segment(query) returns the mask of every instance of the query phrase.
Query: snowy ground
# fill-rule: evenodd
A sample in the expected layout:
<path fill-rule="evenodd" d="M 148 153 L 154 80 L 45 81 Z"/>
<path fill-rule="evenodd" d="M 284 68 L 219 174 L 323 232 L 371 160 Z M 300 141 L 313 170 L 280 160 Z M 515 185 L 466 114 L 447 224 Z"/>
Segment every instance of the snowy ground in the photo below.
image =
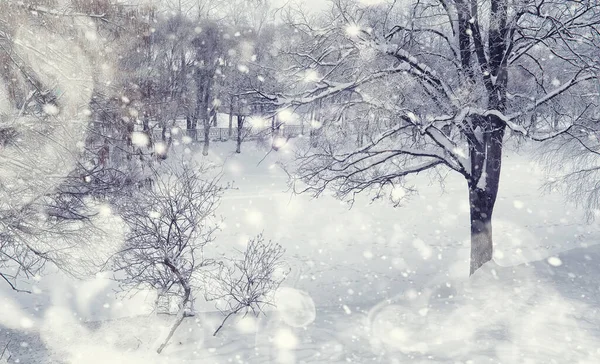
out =
<path fill-rule="evenodd" d="M 329 197 L 313 200 L 306 196 L 291 196 L 286 187 L 286 175 L 273 163 L 289 157 L 289 150 L 271 154 L 257 167 L 265 152 L 248 143 L 240 156 L 231 154 L 235 147 L 230 143 L 213 143 L 210 159 L 225 162 L 225 180 L 235 180 L 236 189 L 227 194 L 219 210 L 227 224 L 219 236 L 214 253 L 230 254 L 251 236 L 264 231 L 265 236 L 284 245 L 287 261 L 293 270 L 279 296 L 279 310 L 258 319 L 232 320 L 217 338 L 211 336 L 221 317 L 207 303 L 199 307 L 205 312 L 186 320 L 162 355 L 154 354 L 155 344 L 170 323 L 169 318 L 148 315 L 148 300 L 144 293 L 126 300 L 115 300 L 110 281 L 100 278 L 78 283 L 53 273 L 40 279 L 32 296 L 0 290 L 0 352 L 7 342 L 15 363 L 347 363 L 600 363 L 600 283 L 596 283 L 600 272 L 600 225 L 584 223 L 583 213 L 557 195 L 539 195 L 544 174 L 525 154 L 507 152 L 494 220 L 495 260 L 467 280 L 469 245 L 466 182 L 459 176 L 448 176 L 443 188 L 428 175 L 417 176 L 412 182 L 420 192 L 395 210 L 384 202 L 357 201 L 353 208 Z"/>

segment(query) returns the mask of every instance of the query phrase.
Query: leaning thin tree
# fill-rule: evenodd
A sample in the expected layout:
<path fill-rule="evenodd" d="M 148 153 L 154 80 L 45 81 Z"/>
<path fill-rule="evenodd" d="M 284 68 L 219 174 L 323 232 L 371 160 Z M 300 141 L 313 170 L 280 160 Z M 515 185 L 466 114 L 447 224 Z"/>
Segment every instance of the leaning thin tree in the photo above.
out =
<path fill-rule="evenodd" d="M 225 187 L 219 184 L 220 175 L 212 174 L 209 168 L 184 160 L 180 163 L 164 167 L 156 171 L 153 184 L 144 188 L 139 195 L 119 207 L 120 215 L 128 229 L 123 246 L 112 259 L 112 269 L 117 272 L 116 277 L 124 290 L 155 289 L 158 293 L 157 303 L 161 296 L 177 297 L 179 308 L 172 327 L 167 336 L 157 351 L 161 353 L 180 324 L 193 307 L 194 288 L 204 268 L 216 262 L 204 256 L 204 247 L 213 241 L 218 225 L 215 214 Z"/>
<path fill-rule="evenodd" d="M 299 153 L 295 181 L 302 181 L 299 191 L 318 195 L 330 187 L 343 199 L 374 188 L 381 195 L 401 184 L 404 177 L 437 168 L 446 168 L 461 174 L 467 181 L 470 204 L 471 250 L 470 275 L 493 257 L 492 216 L 497 196 L 506 131 L 534 140 L 547 140 L 566 132 L 589 114 L 594 107 L 593 99 L 585 96 L 586 89 L 597 79 L 593 63 L 600 13 L 592 1 L 458 0 L 392 1 L 371 7 L 349 0 L 335 0 L 329 14 L 312 25 L 304 17 L 291 14 L 288 23 L 297 30 L 280 52 L 284 70 L 305 75 L 305 82 L 277 93 L 262 95 L 281 107 L 294 107 L 307 104 L 319 105 L 316 140 Z M 570 100 L 577 100 L 573 107 L 563 108 L 558 122 L 541 127 L 536 118 L 553 113 L 555 106 L 569 104 Z M 307 91 L 306 80 L 313 84 Z"/>

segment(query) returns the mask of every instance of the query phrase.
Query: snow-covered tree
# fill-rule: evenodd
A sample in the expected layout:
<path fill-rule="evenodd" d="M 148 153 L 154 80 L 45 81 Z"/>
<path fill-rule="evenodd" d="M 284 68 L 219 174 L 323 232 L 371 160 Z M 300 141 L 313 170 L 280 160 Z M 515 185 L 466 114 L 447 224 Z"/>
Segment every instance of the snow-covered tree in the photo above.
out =
<path fill-rule="evenodd" d="M 499 187 L 503 149 L 507 132 L 538 141 L 550 139 L 571 129 L 594 109 L 593 98 L 585 95 L 589 85 L 598 80 L 593 56 L 598 52 L 593 40 L 597 35 L 600 13 L 592 1 L 584 1 L 440 0 L 380 2 L 378 6 L 350 0 L 333 0 L 330 14 L 317 21 L 310 21 L 301 14 L 290 14 L 288 23 L 296 29 L 298 39 L 281 51 L 292 65 L 287 70 L 297 74 L 304 74 L 311 87 L 298 83 L 290 89 L 264 96 L 284 108 L 324 102 L 317 141 L 298 154 L 298 166 L 294 174 L 296 190 L 318 195 L 330 187 L 340 197 L 351 197 L 366 190 L 376 189 L 378 197 L 389 193 L 394 197 L 406 176 L 434 169 L 446 169 L 461 174 L 466 179 L 470 206 L 471 243 L 471 274 L 493 257 L 492 217 Z M 565 109 L 556 123 L 535 128 L 531 118 L 544 109 L 552 115 L 552 107 L 575 99 L 577 107 Z M 557 70 L 557 74 L 547 74 L 549 69 Z"/>

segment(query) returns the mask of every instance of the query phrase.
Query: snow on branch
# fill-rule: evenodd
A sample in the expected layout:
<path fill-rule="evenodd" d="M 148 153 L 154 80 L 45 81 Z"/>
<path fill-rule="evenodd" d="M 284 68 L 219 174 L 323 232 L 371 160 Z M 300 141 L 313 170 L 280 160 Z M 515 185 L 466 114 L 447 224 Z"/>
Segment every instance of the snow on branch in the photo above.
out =
<path fill-rule="evenodd" d="M 549 92 L 520 111 L 507 115 L 497 110 L 484 110 L 473 108 L 466 108 L 466 113 L 470 115 L 486 116 L 493 116 L 497 118 L 513 131 L 531 139 L 537 141 L 545 141 L 556 137 L 569 131 L 575 125 L 573 124 L 543 136 L 537 136 L 533 135 L 523 126 L 514 121 L 543 105 L 562 94 L 577 84 L 597 78 L 597 76 L 591 73 L 580 77 L 581 70 L 577 75 L 553 90 Z"/>
<path fill-rule="evenodd" d="M 550 101 L 563 93 L 572 87 L 582 82 L 598 78 L 595 74 L 591 73 L 580 77 L 580 74 L 585 70 L 581 70 L 572 78 L 567 82 L 556 88 L 542 97 L 538 99 L 532 104 L 523 110 L 519 112 L 511 114 L 508 118 L 509 120 L 513 120 L 525 114 L 534 110 L 538 107 Z"/>
<path fill-rule="evenodd" d="M 313 103 L 320 100 L 332 97 L 342 92 L 353 90 L 361 86 L 378 80 L 389 75 L 400 73 L 407 70 L 403 65 L 397 67 L 393 67 L 378 71 L 350 82 L 336 82 L 330 81 L 324 82 L 312 89 L 296 95 L 280 95 L 257 92 L 262 96 L 271 100 L 278 107 L 282 108 L 292 106 L 299 106 Z"/>
<path fill-rule="evenodd" d="M 427 65 L 421 62 L 409 52 L 395 45 L 388 43 L 378 43 L 373 41 L 366 44 L 368 46 L 384 54 L 391 55 L 404 64 L 407 65 L 409 70 L 416 71 L 417 76 L 422 77 L 455 106 L 459 106 L 458 101 L 450 87 L 438 76 L 436 71 L 432 69 Z"/>

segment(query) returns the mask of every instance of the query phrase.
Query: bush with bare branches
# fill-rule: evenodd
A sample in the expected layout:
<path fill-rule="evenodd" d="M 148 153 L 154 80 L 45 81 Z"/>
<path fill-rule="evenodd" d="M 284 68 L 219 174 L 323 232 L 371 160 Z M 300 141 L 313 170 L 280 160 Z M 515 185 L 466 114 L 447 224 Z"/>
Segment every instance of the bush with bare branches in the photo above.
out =
<path fill-rule="evenodd" d="M 259 315 L 264 312 L 265 306 L 274 306 L 271 296 L 277 289 L 289 273 L 289 268 L 281 261 L 285 251 L 281 245 L 269 241 L 265 243 L 262 233 L 249 241 L 246 249 L 241 259 L 233 259 L 222 263 L 216 274 L 212 276 L 210 288 L 205 290 L 207 300 L 217 300 L 217 308 L 226 316 L 215 332 L 214 336 L 222 329 L 228 318 L 239 313 Z"/>

